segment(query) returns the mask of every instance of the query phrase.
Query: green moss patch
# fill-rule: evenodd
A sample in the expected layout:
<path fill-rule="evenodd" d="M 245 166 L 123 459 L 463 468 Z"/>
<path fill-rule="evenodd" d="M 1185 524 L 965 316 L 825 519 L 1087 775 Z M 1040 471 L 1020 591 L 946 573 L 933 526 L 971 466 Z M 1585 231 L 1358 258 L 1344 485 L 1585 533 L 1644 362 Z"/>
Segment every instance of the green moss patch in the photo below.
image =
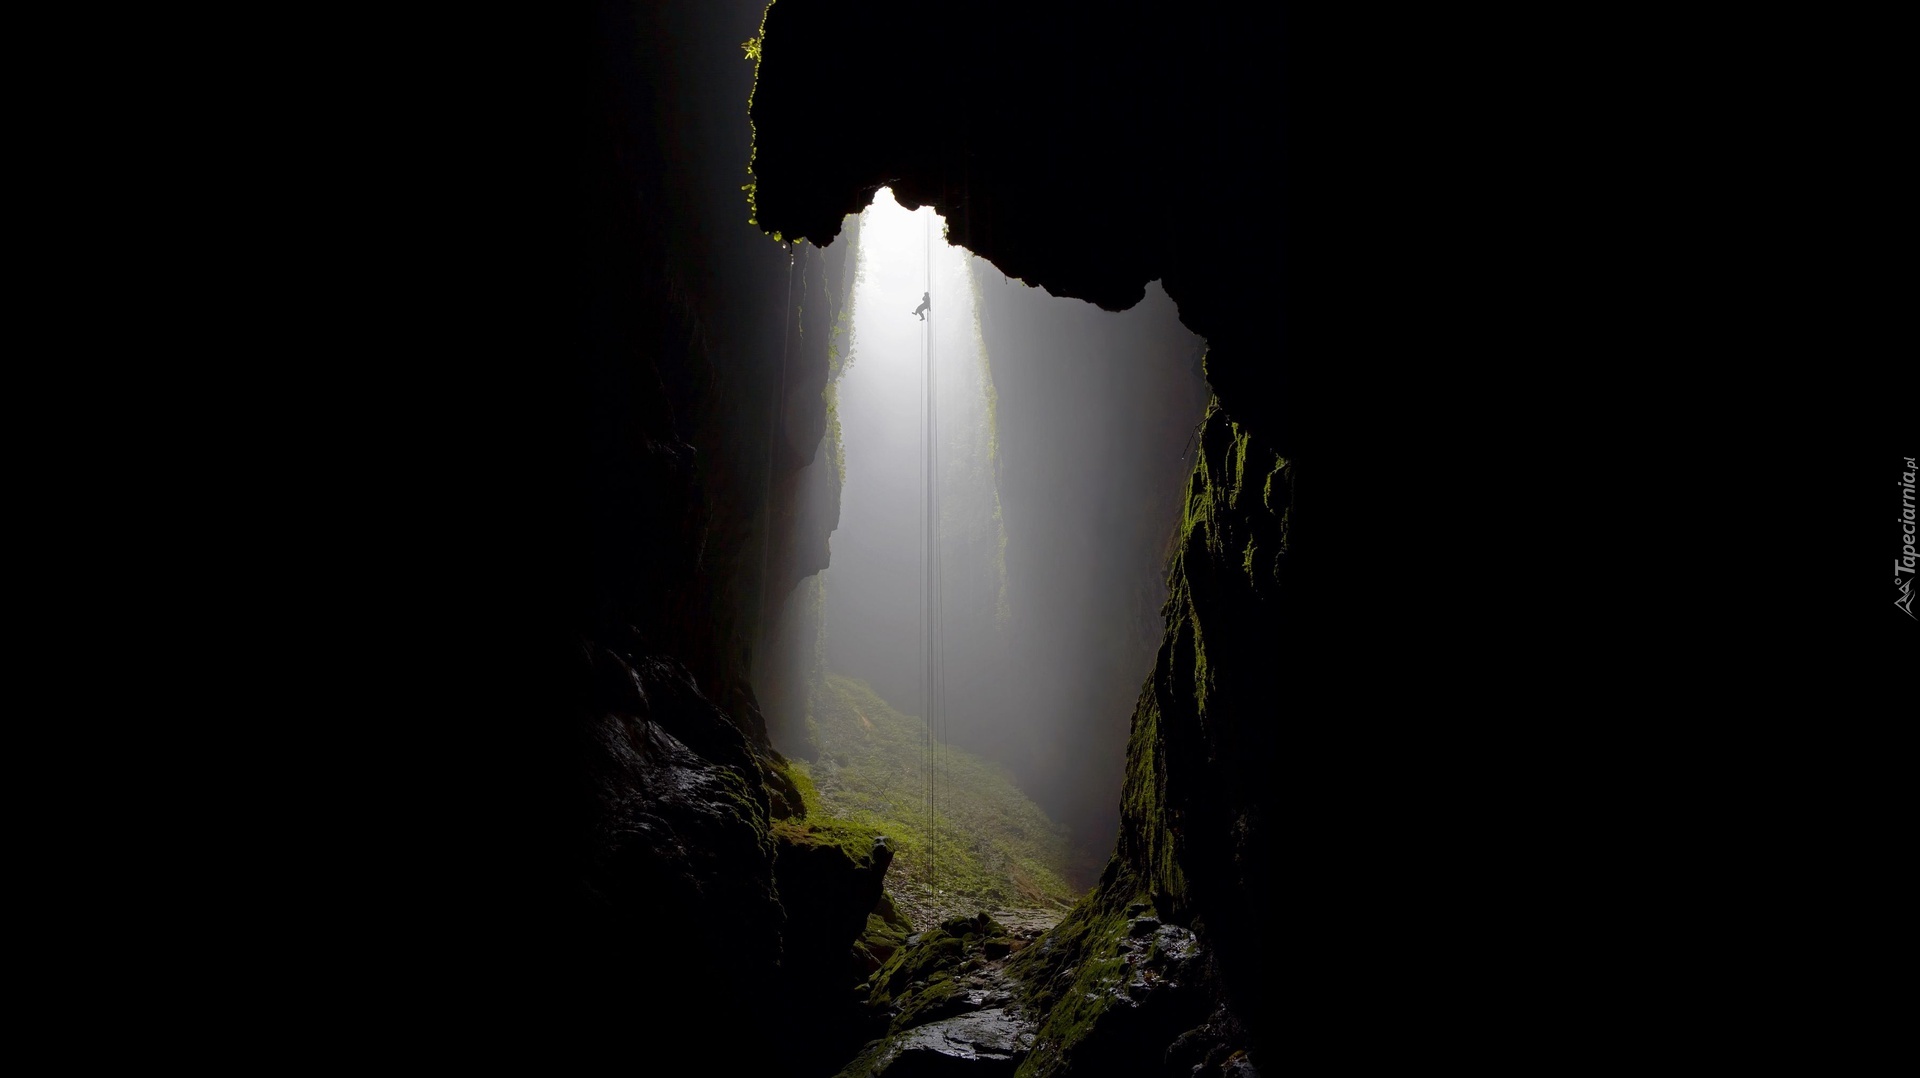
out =
<path fill-rule="evenodd" d="M 1068 853 L 1066 833 L 1020 792 L 1007 769 L 951 747 L 941 746 L 937 759 L 941 786 L 932 829 L 926 814 L 926 726 L 920 718 L 901 714 L 862 681 L 829 674 L 815 710 L 819 759 L 812 764 L 790 763 L 810 810 L 885 834 L 896 858 L 888 883 L 897 896 L 904 893 L 921 907 L 965 910 L 1064 907 L 1077 896 L 1064 879 Z M 937 899 L 928 892 L 925 874 L 930 836 L 936 838 Z"/>
<path fill-rule="evenodd" d="M 905 941 L 913 931 L 913 925 L 898 909 L 889 894 L 883 893 L 880 901 L 868 918 L 866 926 L 855 945 L 856 958 L 869 975 L 876 972 L 905 946 Z"/>
<path fill-rule="evenodd" d="M 837 846 L 857 867 L 866 868 L 872 866 L 874 843 L 880 832 L 861 824 L 821 817 L 811 817 L 803 821 L 789 819 L 775 820 L 771 826 L 771 833 L 776 840 L 794 846 Z"/>

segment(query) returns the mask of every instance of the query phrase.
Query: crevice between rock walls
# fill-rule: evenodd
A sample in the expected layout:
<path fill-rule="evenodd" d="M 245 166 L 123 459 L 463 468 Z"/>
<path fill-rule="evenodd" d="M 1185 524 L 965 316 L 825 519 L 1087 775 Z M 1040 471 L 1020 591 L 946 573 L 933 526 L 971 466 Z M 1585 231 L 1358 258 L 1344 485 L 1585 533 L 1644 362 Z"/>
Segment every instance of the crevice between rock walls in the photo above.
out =
<path fill-rule="evenodd" d="M 1278 945 L 1271 929 L 1277 752 L 1286 692 L 1294 458 L 1307 430 L 1293 413 L 1284 244 L 1263 241 L 1263 198 L 1280 194 L 1278 180 L 1238 166 L 1275 159 L 1280 133 L 1270 79 L 1245 54 L 1279 26 L 1280 16 L 1120 5 L 1096 11 L 1004 3 L 972 7 L 964 15 L 867 1 L 778 0 L 764 19 L 754 111 L 755 210 L 761 228 L 824 239 L 882 183 L 908 208 L 931 203 L 950 221 L 950 236 L 1010 276 L 1114 310 L 1132 306 L 1148 281 L 1160 279 L 1188 328 L 1208 339 L 1205 373 L 1216 399 L 1202 427 L 1170 572 L 1164 638 L 1133 715 L 1118 846 L 1097 891 L 1019 963 L 1040 1028 L 1022 1075 L 1246 1073 L 1271 1049 Z M 1203 959 L 1178 993 L 1132 997 L 1125 940 L 1144 916 L 1192 930 Z M 1184 60 L 1209 54 L 1223 61 L 1199 70 Z"/>
<path fill-rule="evenodd" d="M 718 1057 L 742 1073 L 764 1073 L 792 1052 L 827 1052 L 816 1070 L 829 1071 L 858 1049 L 862 1031 L 834 1034 L 859 1017 L 850 1004 L 855 941 L 880 897 L 888 857 L 814 819 L 771 742 L 749 672 L 765 626 L 797 582 L 824 565 L 838 491 L 838 474 L 821 464 L 831 339 L 849 287 L 845 253 L 775 244 L 746 225 L 729 186 L 749 148 L 744 117 L 734 137 L 692 138 L 687 130 L 660 131 L 661 117 L 717 115 L 746 101 L 748 66 L 707 71 L 704 56 L 738 54 L 726 12 L 695 5 L 600 4 L 574 41 L 564 99 L 543 115 L 568 123 L 555 169 L 569 169 L 557 214 L 567 233 L 548 272 L 564 316 L 519 360 L 528 389 L 551 394 L 552 427 L 522 432 L 534 451 L 514 462 L 543 493 L 543 511 L 525 526 L 542 534 L 533 627 L 540 658 L 515 657 L 538 681 L 532 705 L 509 718 L 516 760 L 484 779 L 537 818 L 511 821 L 526 833 L 536 894 L 495 927 L 525 951 L 526 976 L 502 955 L 500 993 L 526 1014 L 572 1019 L 588 1041 L 623 1047 L 642 1066 Z M 676 1037 L 731 1023 L 725 1052 Z M 475 955 L 488 955 L 486 930 L 469 942 Z"/>
<path fill-rule="evenodd" d="M 1279 961 L 1270 831 L 1281 790 L 1272 772 L 1281 708 L 1274 672 L 1285 634 L 1293 466 L 1256 435 L 1213 405 L 1204 421 L 1169 579 L 1163 642 L 1133 714 L 1118 847 L 1099 885 L 1020 969 L 1045 1020 L 1022 1076 L 1119 1074 L 1189 1076 L 1250 1073 L 1258 1063 L 1275 995 L 1266 989 Z M 1125 962 L 1125 945 L 1147 915 L 1193 930 L 1197 954 L 1175 991 L 1123 991 L 1138 964 Z"/>

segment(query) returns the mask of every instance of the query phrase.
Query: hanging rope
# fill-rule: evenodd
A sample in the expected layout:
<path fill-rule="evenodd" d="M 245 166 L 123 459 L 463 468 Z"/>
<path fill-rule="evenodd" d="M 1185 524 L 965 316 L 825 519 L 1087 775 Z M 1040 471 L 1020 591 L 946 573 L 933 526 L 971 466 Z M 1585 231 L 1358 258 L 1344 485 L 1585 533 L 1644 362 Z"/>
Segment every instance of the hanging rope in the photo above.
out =
<path fill-rule="evenodd" d="M 947 725 L 944 654 L 944 556 L 941 532 L 941 496 L 938 340 L 936 314 L 930 303 L 926 330 L 928 342 L 930 393 L 929 408 L 931 417 L 930 458 L 933 471 L 932 570 L 933 607 L 931 619 L 933 641 L 932 686 L 934 698 L 932 711 L 935 749 L 934 773 L 936 836 L 938 832 L 937 806 L 946 777 L 942 772 L 946 761 Z M 934 213 L 929 207 L 926 222 L 926 291 L 931 294 L 931 235 Z"/>
<path fill-rule="evenodd" d="M 937 851 L 939 840 L 938 803 L 942 784 L 951 786 L 950 761 L 941 750 L 949 735 L 946 726 L 943 616 L 944 612 L 944 571 L 941 536 L 937 332 L 931 298 L 932 211 L 929 207 L 925 221 L 925 325 L 923 335 L 923 399 L 921 444 L 923 476 L 921 571 L 921 628 L 923 649 L 922 710 L 926 723 L 927 886 L 931 897 L 938 894 Z"/>
<path fill-rule="evenodd" d="M 938 575 L 937 434 L 937 385 L 932 337 L 933 313 L 929 302 L 923 330 L 923 384 L 925 394 L 923 432 L 924 497 L 925 507 L 923 566 L 923 601 L 926 650 L 923 681 L 926 688 L 925 715 L 927 726 L 928 885 L 930 894 L 937 894 L 937 793 L 936 784 L 938 691 L 937 686 L 938 626 L 939 622 L 937 580 Z M 925 253 L 925 293 L 930 297 L 931 212 L 927 213 L 922 247 Z"/>

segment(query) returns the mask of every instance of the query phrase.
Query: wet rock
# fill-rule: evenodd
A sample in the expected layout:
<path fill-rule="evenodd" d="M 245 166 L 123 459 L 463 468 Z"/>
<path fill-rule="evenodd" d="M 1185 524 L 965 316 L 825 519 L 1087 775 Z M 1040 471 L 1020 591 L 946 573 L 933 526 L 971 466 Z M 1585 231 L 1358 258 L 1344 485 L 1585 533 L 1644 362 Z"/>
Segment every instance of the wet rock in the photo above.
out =
<path fill-rule="evenodd" d="M 758 763 L 730 718 L 703 697 L 683 665 L 651 656 L 632 661 L 602 649 L 591 656 L 596 695 L 579 726 L 578 758 L 591 796 L 585 801 L 583 906 L 597 927 L 592 939 L 602 953 L 637 963 L 647 960 L 700 982 L 687 994 L 744 1003 L 766 987 L 785 917 L 776 899 L 764 788 Z M 655 925 L 673 924 L 672 938 L 661 941 Z"/>
<path fill-rule="evenodd" d="M 866 926 L 855 944 L 854 950 L 862 973 L 870 977 L 907 943 L 912 925 L 899 911 L 890 894 L 883 891 L 878 903 L 868 916 Z"/>
<path fill-rule="evenodd" d="M 1014 947 L 1015 941 L 1002 937 L 986 940 L 983 946 L 983 953 L 988 960 L 998 960 L 1010 954 Z"/>
<path fill-rule="evenodd" d="M 1183 1033 L 1168 1046 L 1164 1057 L 1168 1071 L 1177 1074 L 1193 1074 L 1201 1071 L 1209 1052 L 1216 1046 L 1218 1039 L 1209 1028 L 1201 1026 Z"/>
<path fill-rule="evenodd" d="M 952 1074 L 977 1075 L 1012 1075 L 1033 1044 L 1032 1027 L 1007 1010 L 995 1009 L 962 1015 L 922 1025 L 894 1038 L 869 1073 L 878 1078 L 911 1078 Z"/>
<path fill-rule="evenodd" d="M 988 947 L 1001 955 L 1012 945 L 1002 925 L 984 913 L 973 917 L 953 918 L 917 936 L 874 975 L 870 983 L 872 1013 L 887 1016 L 889 1037 L 870 1042 L 864 1051 L 840 1072 L 840 1078 L 897 1078 L 940 1074 L 1011 1075 L 1035 1043 L 1033 1023 L 1024 1016 L 1015 983 L 1001 964 L 983 959 Z M 995 933 L 982 941 L 982 932 Z"/>
<path fill-rule="evenodd" d="M 971 917 L 965 916 L 949 918 L 940 924 L 940 929 L 950 935 L 963 938 L 969 935 L 979 937 L 1006 935 L 1006 928 L 982 910 Z"/>
<path fill-rule="evenodd" d="M 781 820 L 772 825 L 771 836 L 775 842 L 775 876 L 786 917 L 782 963 L 790 977 L 805 983 L 841 983 L 843 978 L 868 972 L 853 966 L 855 944 L 882 898 L 888 858 L 877 858 L 871 830 L 839 822 Z"/>
<path fill-rule="evenodd" d="M 1162 926 L 1156 930 L 1149 956 L 1150 961 L 1159 967 L 1184 966 L 1198 956 L 1199 944 L 1193 932 L 1178 926 Z"/>
<path fill-rule="evenodd" d="M 1125 916 L 1126 903 L 1090 904 L 1077 911 L 1041 942 L 1005 967 L 1029 986 L 1037 1043 L 1023 1067 L 1036 1078 L 1089 1078 L 1096 1075 L 1189 1075 L 1209 1055 L 1220 1038 L 1198 1031 L 1214 1006 L 1207 954 L 1192 930 L 1151 917 Z"/>
<path fill-rule="evenodd" d="M 770 752 L 762 764 L 762 776 L 769 800 L 770 815 L 776 819 L 800 819 L 806 817 L 807 812 L 804 800 L 788 768 L 786 759 L 778 754 Z"/>
<path fill-rule="evenodd" d="M 1259 1071 L 1243 1056 L 1238 1058 L 1229 1060 L 1222 1068 L 1222 1078 L 1260 1078 Z"/>

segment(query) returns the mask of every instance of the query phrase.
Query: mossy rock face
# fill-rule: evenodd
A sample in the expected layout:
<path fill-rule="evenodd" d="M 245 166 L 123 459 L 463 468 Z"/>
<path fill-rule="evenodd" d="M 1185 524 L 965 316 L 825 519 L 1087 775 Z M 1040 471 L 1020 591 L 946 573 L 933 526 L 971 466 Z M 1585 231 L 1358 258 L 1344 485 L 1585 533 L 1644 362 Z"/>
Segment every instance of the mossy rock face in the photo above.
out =
<path fill-rule="evenodd" d="M 782 847 L 805 851 L 830 848 L 838 852 L 850 869 L 861 871 L 885 870 L 883 865 L 891 862 L 892 855 L 879 831 L 871 827 L 830 818 L 815 817 L 810 819 L 775 819 L 771 826 L 771 834 Z"/>
<path fill-rule="evenodd" d="M 807 817 L 807 802 L 797 776 L 785 759 L 777 753 L 770 753 L 762 762 L 762 777 L 768 795 L 770 816 L 775 819 L 798 819 Z"/>
<path fill-rule="evenodd" d="M 841 1078 L 905 1078 L 940 1074 L 1001 1075 L 1010 1078 L 1033 1044 L 1033 1026 L 1020 1007 L 999 959 L 1011 948 L 1006 928 L 983 912 L 972 917 L 955 917 L 913 937 L 880 968 L 869 981 L 870 1010 L 885 1021 L 886 1036 L 872 1042 L 840 1072 Z"/>
<path fill-rule="evenodd" d="M 1040 1018 L 1032 1051 L 1019 1068 L 1021 1078 L 1159 1073 L 1169 1044 L 1204 1022 L 1217 1005 L 1216 979 L 1210 958 L 1198 937 L 1186 927 L 1161 921 L 1151 898 L 1141 892 L 1142 883 L 1115 863 L 1110 864 L 1101 888 L 1038 942 L 1009 958 L 1006 971 L 1021 983 L 1023 1009 Z M 1167 1073 L 1189 1074 L 1191 1067 Z"/>
<path fill-rule="evenodd" d="M 853 992 L 872 970 L 871 954 L 862 951 L 865 937 L 883 903 L 885 877 L 893 855 L 873 829 L 815 815 L 802 819 L 775 819 L 767 830 L 775 851 L 774 875 L 785 916 L 778 986 L 769 997 L 779 1002 L 771 1011 L 777 1039 L 790 1047 L 791 1063 L 816 1073 L 833 1066 L 885 1027 Z M 904 930 L 884 915 L 878 921 L 887 932 L 904 939 Z"/>
<path fill-rule="evenodd" d="M 990 937 L 1005 940 L 1007 930 L 983 912 L 973 917 L 953 917 L 939 926 L 911 938 L 876 971 L 869 982 L 869 1006 L 878 1011 L 889 1011 L 896 1016 L 890 1025 L 897 1031 L 925 1021 L 929 995 L 943 997 L 951 990 L 947 988 L 958 975 L 978 969 L 991 960 L 986 952 Z"/>
<path fill-rule="evenodd" d="M 943 970 L 936 973 L 921 987 L 913 988 L 900 998 L 900 1009 L 890 1027 L 897 1030 L 909 1029 L 958 1011 L 959 989 L 954 972 Z"/>
<path fill-rule="evenodd" d="M 814 968 L 819 976 L 850 984 L 859 979 L 851 965 L 856 940 L 862 935 L 884 892 L 885 874 L 893 856 L 874 829 L 817 817 L 807 820 L 775 820 L 769 829 L 776 850 L 775 872 L 781 903 L 787 912 L 783 964 L 791 970 Z"/>
<path fill-rule="evenodd" d="M 912 924 L 899 912 L 890 895 L 883 892 L 880 901 L 868 917 L 866 927 L 855 944 L 855 954 L 865 972 L 870 975 L 876 972 L 902 948 L 913 929 Z"/>
<path fill-rule="evenodd" d="M 1132 718 L 1117 851 L 1095 892 L 1039 944 L 1008 960 L 1030 986 L 1029 1006 L 1046 1016 L 1022 1075 L 1100 1074 L 1133 1058 L 1159 1057 L 1222 997 L 1230 1004 L 1221 1028 L 1242 1028 L 1231 1001 L 1260 1002 L 1263 977 L 1278 964 L 1277 935 L 1266 928 L 1272 905 L 1269 834 L 1278 795 L 1270 768 L 1279 744 L 1275 704 L 1284 701 L 1283 599 L 1288 587 L 1293 466 L 1215 403 L 1204 420 L 1169 576 L 1163 641 Z M 1212 956 L 1196 965 L 1183 958 L 1178 991 L 1165 990 L 1166 974 L 1139 951 L 1185 926 L 1198 925 Z"/>
<path fill-rule="evenodd" d="M 907 997 L 929 984 L 940 974 L 952 975 L 964 959 L 967 950 L 963 940 L 937 928 L 913 938 L 872 976 L 869 1005 L 879 1010 L 903 1002 Z"/>

